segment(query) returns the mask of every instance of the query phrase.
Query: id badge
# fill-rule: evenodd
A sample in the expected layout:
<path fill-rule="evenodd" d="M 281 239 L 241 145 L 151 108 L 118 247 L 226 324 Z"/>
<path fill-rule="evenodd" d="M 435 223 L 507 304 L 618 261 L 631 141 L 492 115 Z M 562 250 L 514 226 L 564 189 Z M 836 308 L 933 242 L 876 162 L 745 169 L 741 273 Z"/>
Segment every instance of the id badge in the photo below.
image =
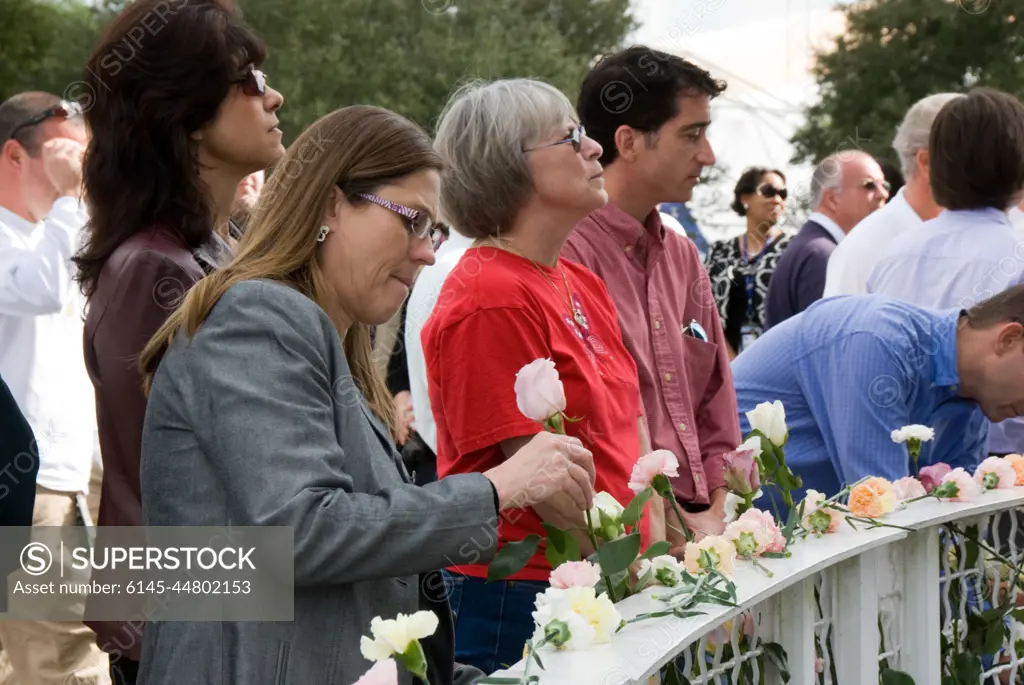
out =
<path fill-rule="evenodd" d="M 759 334 L 755 328 L 748 324 L 746 324 L 741 327 L 741 351 L 746 349 L 757 339 Z"/>

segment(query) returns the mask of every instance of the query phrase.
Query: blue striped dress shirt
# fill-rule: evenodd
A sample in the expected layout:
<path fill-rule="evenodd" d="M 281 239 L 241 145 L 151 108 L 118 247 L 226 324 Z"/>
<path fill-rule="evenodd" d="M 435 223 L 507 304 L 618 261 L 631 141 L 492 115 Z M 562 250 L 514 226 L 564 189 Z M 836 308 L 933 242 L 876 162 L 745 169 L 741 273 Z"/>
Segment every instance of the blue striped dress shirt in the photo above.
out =
<path fill-rule="evenodd" d="M 759 403 L 780 400 L 785 408 L 790 437 L 784 451 L 788 465 L 804 480 L 804 486 L 830 495 L 865 476 L 880 476 L 892 480 L 909 475 L 910 464 L 906 446 L 892 442 L 890 432 L 907 424 L 922 424 L 935 429 L 935 440 L 923 446 L 919 464 L 923 466 L 941 461 L 971 470 L 983 459 L 987 441 L 987 422 L 977 403 L 959 396 L 956 339 L 959 310 L 935 312 L 881 296 L 839 296 L 817 302 L 801 314 L 773 328 L 735 359 L 732 366 L 744 435 L 750 430 L 745 414 Z M 794 493 L 795 502 L 804 493 Z"/>

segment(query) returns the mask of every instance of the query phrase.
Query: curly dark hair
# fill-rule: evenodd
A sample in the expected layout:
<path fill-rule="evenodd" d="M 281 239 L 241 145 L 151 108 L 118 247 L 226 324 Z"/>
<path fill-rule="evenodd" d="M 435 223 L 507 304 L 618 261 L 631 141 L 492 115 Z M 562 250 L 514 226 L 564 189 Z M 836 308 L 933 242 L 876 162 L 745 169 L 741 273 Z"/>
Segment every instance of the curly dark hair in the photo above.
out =
<path fill-rule="evenodd" d="M 786 179 L 785 174 L 780 170 L 772 168 L 760 167 L 750 167 L 743 172 L 738 181 L 734 189 L 734 199 L 730 207 L 741 217 L 746 216 L 746 209 L 740 199 L 742 196 L 755 192 L 766 174 L 771 173 L 777 174 L 785 183 Z"/>
<path fill-rule="evenodd" d="M 137 0 L 126 7 L 103 34 L 86 65 L 79 100 L 86 109 L 85 119 L 92 136 L 84 161 L 83 179 L 91 217 L 82 248 L 75 257 L 81 289 L 88 299 L 94 293 L 103 265 L 119 245 L 141 230 L 158 222 L 175 228 L 193 248 L 208 239 L 213 229 L 212 209 L 198 174 L 197 149 L 191 135 L 215 118 L 219 107 L 249 65 L 259 66 L 267 56 L 264 44 L 236 13 L 215 0 Z"/>

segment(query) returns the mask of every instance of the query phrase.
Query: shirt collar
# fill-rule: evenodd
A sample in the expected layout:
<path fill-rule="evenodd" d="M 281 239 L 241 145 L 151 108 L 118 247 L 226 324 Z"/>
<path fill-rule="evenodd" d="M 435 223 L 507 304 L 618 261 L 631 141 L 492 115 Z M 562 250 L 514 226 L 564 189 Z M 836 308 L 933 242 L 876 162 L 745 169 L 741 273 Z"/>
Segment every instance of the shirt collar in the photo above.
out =
<path fill-rule="evenodd" d="M 7 208 L 0 206 L 0 224 L 8 226 L 25 235 L 31 235 L 38 225 L 16 214 Z"/>
<path fill-rule="evenodd" d="M 935 325 L 933 338 L 935 343 L 936 353 L 934 357 L 932 379 L 934 384 L 940 386 L 958 386 L 960 381 L 957 359 L 957 333 L 962 310 L 958 308 L 947 312 Z"/>
<path fill-rule="evenodd" d="M 652 209 L 642 224 L 615 204 L 608 202 L 605 206 L 593 212 L 590 217 L 608 233 L 620 241 L 624 247 L 633 248 L 644 238 L 645 234 L 661 243 L 664 233 L 664 229 L 659 212 L 657 208 Z"/>
<path fill-rule="evenodd" d="M 841 242 L 845 238 L 846 234 L 831 218 L 819 212 L 812 212 L 807 220 L 817 223 L 831 235 L 837 244 Z"/>

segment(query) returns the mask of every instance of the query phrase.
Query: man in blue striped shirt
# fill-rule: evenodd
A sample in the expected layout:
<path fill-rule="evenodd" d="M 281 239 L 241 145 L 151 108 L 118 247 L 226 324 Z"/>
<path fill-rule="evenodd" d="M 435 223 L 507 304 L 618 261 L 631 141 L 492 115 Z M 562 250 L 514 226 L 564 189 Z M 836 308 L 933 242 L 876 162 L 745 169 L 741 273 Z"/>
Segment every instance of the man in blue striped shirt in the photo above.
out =
<path fill-rule="evenodd" d="M 909 475 L 910 467 L 906 446 L 891 441 L 891 432 L 907 424 L 922 424 L 935 429 L 935 439 L 921 448 L 920 467 L 941 461 L 972 471 L 986 454 L 988 422 L 1024 414 L 1024 287 L 1018 285 L 967 310 L 932 311 L 880 296 L 841 296 L 817 302 L 801 314 L 772 329 L 735 359 L 732 365 L 743 433 L 750 430 L 745 414 L 761 402 L 782 401 L 790 434 L 784 455 L 792 470 L 803 478 L 804 486 L 830 495 L 865 476 L 880 476 L 892 480 Z"/>

